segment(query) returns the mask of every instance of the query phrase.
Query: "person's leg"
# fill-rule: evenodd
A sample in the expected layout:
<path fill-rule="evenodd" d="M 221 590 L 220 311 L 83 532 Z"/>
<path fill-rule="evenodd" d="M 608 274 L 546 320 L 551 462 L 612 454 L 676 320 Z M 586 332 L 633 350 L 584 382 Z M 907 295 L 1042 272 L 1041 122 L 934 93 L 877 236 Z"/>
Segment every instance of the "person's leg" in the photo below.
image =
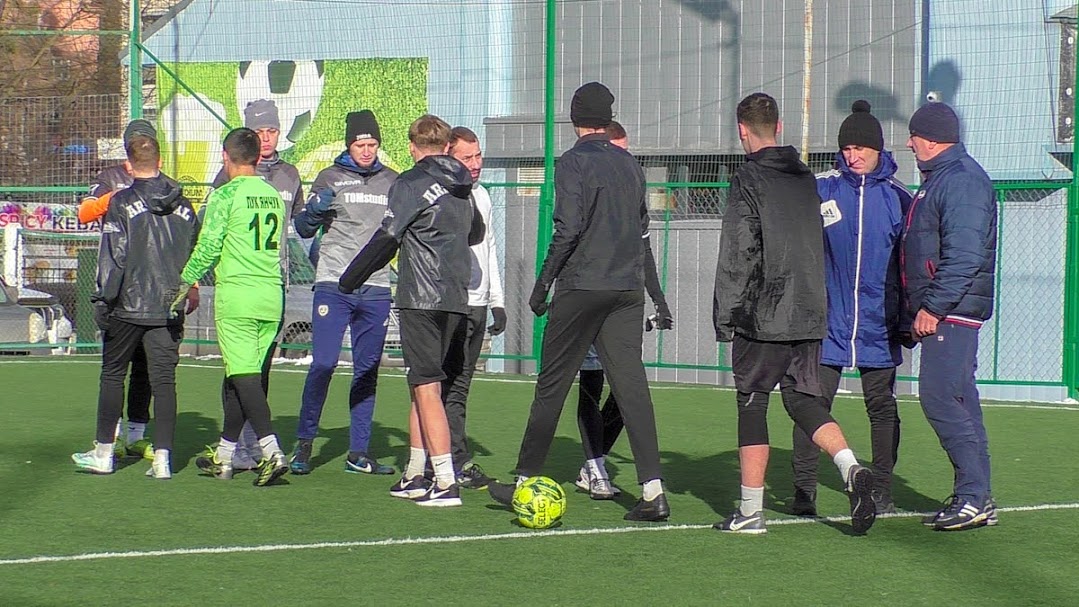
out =
<path fill-rule="evenodd" d="M 312 308 L 312 362 L 305 380 L 296 437 L 302 441 L 311 441 L 317 436 L 320 417 L 326 400 L 328 388 L 340 355 L 341 345 L 345 330 L 349 323 L 351 307 L 347 297 L 333 289 L 319 285 L 314 292 Z"/>
<path fill-rule="evenodd" d="M 593 460 L 603 457 L 603 419 L 599 409 L 604 385 L 604 373 L 602 369 L 594 370 L 583 370 L 579 370 L 577 420 L 586 460 Z"/>
<path fill-rule="evenodd" d="M 792 433 L 793 446 L 792 463 L 794 482 L 796 493 L 796 501 L 814 502 L 817 485 L 817 474 L 820 450 L 802 428 L 795 424 Z M 822 395 L 821 404 L 830 412 L 840 382 L 842 368 L 834 366 L 821 365 L 819 370 Z M 798 497 L 805 498 L 799 501 Z"/>
<path fill-rule="evenodd" d="M 92 472 L 106 474 L 113 472 L 113 448 L 116 435 L 116 427 L 122 413 L 123 405 L 123 384 L 125 375 L 136 345 L 141 338 L 141 328 L 115 319 L 110 322 L 103 336 L 102 363 L 99 384 L 99 392 L 94 449 L 87 452 L 75 453 L 70 456 L 77 467 Z"/>
<path fill-rule="evenodd" d="M 568 290 L 556 291 L 548 312 L 548 322 L 543 338 L 540 372 L 538 376 L 529 415 L 518 458 L 516 471 L 519 476 L 527 477 L 541 474 L 550 448 L 565 399 L 590 345 L 594 341 L 615 297 L 611 292 Z"/>
<path fill-rule="evenodd" d="M 620 435 L 624 426 L 624 421 L 616 397 L 612 391 L 608 396 L 602 409 L 601 414 L 603 426 L 603 440 L 602 451 L 604 456 L 609 454 Z"/>
<path fill-rule="evenodd" d="M 146 474 L 158 479 L 168 479 L 172 477 L 170 459 L 175 431 L 177 408 L 175 370 L 179 360 L 179 347 L 183 337 L 183 325 L 170 326 L 147 328 L 143 336 L 142 341 L 147 358 L 149 375 L 154 402 L 154 411 L 156 420 L 154 430 L 154 454 L 152 467 Z"/>
<path fill-rule="evenodd" d="M 466 424 L 466 406 L 472 380 L 481 352 L 486 331 L 487 315 L 487 307 L 472 306 L 469 310 L 466 321 L 466 330 L 464 338 L 464 359 L 461 371 L 452 381 L 448 380 L 443 384 L 442 394 L 451 436 L 451 451 L 454 467 L 459 473 L 470 460 L 471 456 L 467 441 Z"/>
<path fill-rule="evenodd" d="M 387 289 L 384 298 L 367 298 L 364 294 L 352 296 L 353 304 L 350 319 L 353 368 L 353 376 L 349 394 L 350 427 L 349 461 L 356 462 L 362 457 L 366 458 L 370 439 L 373 414 L 375 406 L 378 374 L 387 331 L 386 320 L 389 315 L 391 303 Z M 393 474 L 392 470 L 388 472 L 372 469 L 371 472 Z"/>
<path fill-rule="evenodd" d="M 897 460 L 900 431 L 900 423 L 894 389 L 896 374 L 896 367 L 874 369 L 860 368 L 863 393 L 870 424 L 874 479 L 882 503 L 891 503 L 892 474 Z"/>
<path fill-rule="evenodd" d="M 132 357 L 128 382 L 127 407 L 127 432 L 126 443 L 131 444 L 144 439 L 147 424 L 150 420 L 151 389 L 147 369 L 147 356 L 141 341 L 136 347 Z"/>

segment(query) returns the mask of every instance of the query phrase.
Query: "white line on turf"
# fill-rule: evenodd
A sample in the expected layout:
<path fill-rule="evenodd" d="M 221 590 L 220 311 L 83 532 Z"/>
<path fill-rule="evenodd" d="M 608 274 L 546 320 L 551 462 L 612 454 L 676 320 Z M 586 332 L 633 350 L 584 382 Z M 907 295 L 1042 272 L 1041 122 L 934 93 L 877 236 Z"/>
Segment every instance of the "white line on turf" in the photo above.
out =
<path fill-rule="evenodd" d="M 1017 402 L 1010 403 L 982 402 L 983 408 L 1000 409 L 1040 409 L 1052 411 L 1079 411 L 1079 406 L 1063 403 L 1059 404 L 1049 403 L 1038 404 Z M 653 390 L 710 390 L 722 392 L 734 391 L 734 388 L 727 386 L 714 386 L 706 384 L 694 385 L 659 385 L 653 384 L 647 387 Z M 101 360 L 11 360 L 1 364 L 100 364 Z M 535 380 L 521 380 L 515 377 L 491 377 L 478 375 L 473 377 L 473 382 L 486 382 L 496 384 L 535 384 Z M 219 370 L 223 369 L 220 364 L 194 364 L 182 362 L 176 366 L 188 369 L 200 369 Z M 308 373 L 307 369 L 283 369 L 275 364 L 272 370 L 276 373 Z M 380 374 L 387 377 L 404 377 L 405 373 L 387 373 L 384 369 Z M 917 400 L 906 398 L 899 398 L 902 404 L 917 404 Z M 353 371 L 340 370 L 333 373 L 334 375 L 351 376 Z"/>
<path fill-rule="evenodd" d="M 86 553 L 70 555 L 47 555 L 19 558 L 0 559 L 0 566 L 21 565 L 99 560 L 198 555 L 272 552 L 323 549 L 376 547 L 427 544 L 449 544 L 504 540 L 623 534 L 629 533 L 711 529 L 711 525 L 692 524 L 674 525 L 667 524 L 647 526 L 513 532 L 499 534 L 465 535 L 328 542 L 187 548 L 139 551 Z M 1079 503 L 1061 503 L 1011 507 L 997 507 L 998 512 L 1005 513 L 1079 509 Z M 794 525 L 830 522 L 835 523 L 849 522 L 849 517 L 822 517 L 818 518 L 789 518 L 768 520 L 768 526 Z M 884 519 L 921 517 L 932 513 L 916 512 L 903 512 L 878 517 Z"/>

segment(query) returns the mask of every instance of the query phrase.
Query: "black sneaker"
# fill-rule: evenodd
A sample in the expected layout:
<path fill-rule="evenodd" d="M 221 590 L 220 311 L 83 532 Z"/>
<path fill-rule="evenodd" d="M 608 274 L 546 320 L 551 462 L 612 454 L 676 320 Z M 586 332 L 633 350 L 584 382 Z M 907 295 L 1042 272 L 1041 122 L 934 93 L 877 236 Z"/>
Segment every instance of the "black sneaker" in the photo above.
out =
<path fill-rule="evenodd" d="M 512 506 L 513 498 L 516 488 L 516 483 L 503 483 L 496 481 L 492 481 L 487 488 L 488 492 L 494 501 L 507 506 Z"/>
<path fill-rule="evenodd" d="M 947 508 L 938 515 L 932 529 L 939 531 L 958 531 L 972 529 L 987 525 L 988 515 L 984 504 L 980 506 L 956 497 Z"/>
<path fill-rule="evenodd" d="M 661 493 L 655 499 L 648 501 L 642 498 L 638 500 L 634 507 L 623 516 L 624 520 L 631 521 L 635 521 L 658 522 L 667 520 L 670 515 L 670 509 L 665 494 Z"/>
<path fill-rule="evenodd" d="M 457 484 L 462 488 L 480 490 L 487 488 L 493 479 L 487 476 L 481 467 L 473 462 L 469 462 L 464 465 L 461 471 L 457 476 Z"/>
<path fill-rule="evenodd" d="M 958 497 L 952 494 L 944 503 L 944 505 L 942 509 L 934 513 L 921 518 L 921 523 L 928 527 L 934 527 L 938 518 L 954 504 L 958 499 Z"/>
<path fill-rule="evenodd" d="M 870 469 L 860 465 L 854 465 L 849 469 L 846 485 L 846 490 L 849 496 L 852 528 L 854 532 L 859 534 L 864 533 L 872 527 L 876 518 L 876 509 L 872 496 L 874 485 L 873 475 Z"/>
<path fill-rule="evenodd" d="M 430 486 L 427 492 L 414 500 L 417 505 L 428 507 L 444 507 L 461 506 L 462 502 L 460 498 L 459 486 L 455 483 L 445 488 L 441 488 L 436 482 Z"/>
<path fill-rule="evenodd" d="M 879 489 L 875 489 L 872 493 L 872 499 L 874 503 L 875 509 L 877 515 L 890 514 L 898 513 L 893 500 L 887 491 Z"/>
<path fill-rule="evenodd" d="M 432 483 L 430 483 L 422 476 L 416 476 L 411 478 L 402 477 L 396 484 L 391 487 L 390 492 L 391 496 L 399 498 L 412 500 L 417 499 L 426 494 Z"/>
<path fill-rule="evenodd" d="M 313 440 L 309 439 L 298 439 L 296 446 L 289 462 L 289 469 L 294 474 L 303 475 L 311 473 L 310 459 L 312 454 Z"/>
<path fill-rule="evenodd" d="M 714 524 L 713 528 L 720 531 L 729 533 L 752 534 L 763 534 L 767 532 L 765 520 L 762 511 L 749 516 L 744 516 L 738 508 L 724 520 Z"/>
<path fill-rule="evenodd" d="M 796 488 L 793 502 L 791 508 L 791 514 L 798 516 L 804 516 L 813 517 L 817 516 L 817 511 L 815 503 L 816 491 L 807 491 Z"/>

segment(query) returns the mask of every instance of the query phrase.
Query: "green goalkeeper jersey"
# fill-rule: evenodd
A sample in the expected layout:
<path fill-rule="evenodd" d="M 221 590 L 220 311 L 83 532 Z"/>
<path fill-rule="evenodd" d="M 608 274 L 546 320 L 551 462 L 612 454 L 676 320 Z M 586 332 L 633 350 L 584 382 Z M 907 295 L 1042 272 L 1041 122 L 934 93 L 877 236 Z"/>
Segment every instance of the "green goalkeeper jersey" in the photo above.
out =
<path fill-rule="evenodd" d="M 262 178 L 255 176 L 237 176 L 211 194 L 207 201 L 203 225 L 195 248 L 182 273 L 184 283 L 196 283 L 215 265 L 215 318 L 249 318 L 262 320 L 279 321 L 283 313 L 284 288 L 281 249 L 287 228 L 284 202 L 276 189 Z"/>

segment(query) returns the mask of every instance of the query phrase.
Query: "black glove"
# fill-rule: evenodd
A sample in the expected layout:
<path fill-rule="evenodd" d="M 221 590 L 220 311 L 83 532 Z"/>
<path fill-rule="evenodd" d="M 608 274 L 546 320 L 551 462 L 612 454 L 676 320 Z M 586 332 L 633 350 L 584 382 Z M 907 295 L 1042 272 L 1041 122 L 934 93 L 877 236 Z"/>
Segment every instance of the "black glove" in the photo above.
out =
<path fill-rule="evenodd" d="M 674 321 L 673 316 L 667 303 L 665 302 L 660 302 L 655 305 L 657 315 L 656 324 L 656 328 L 660 330 L 669 330 L 673 329 Z"/>
<path fill-rule="evenodd" d="M 537 280 L 534 287 L 531 295 L 529 299 L 529 307 L 536 316 L 542 316 L 548 309 L 547 297 L 549 289 L 549 286 Z"/>
<path fill-rule="evenodd" d="M 103 303 L 96 303 L 94 306 L 94 321 L 98 328 L 103 332 L 107 332 L 109 328 L 110 318 L 111 311 L 107 305 Z"/>
<path fill-rule="evenodd" d="M 491 311 L 493 318 L 493 323 L 487 328 L 491 336 L 496 336 L 501 334 L 505 331 L 507 320 L 505 309 L 501 307 L 492 307 Z"/>

